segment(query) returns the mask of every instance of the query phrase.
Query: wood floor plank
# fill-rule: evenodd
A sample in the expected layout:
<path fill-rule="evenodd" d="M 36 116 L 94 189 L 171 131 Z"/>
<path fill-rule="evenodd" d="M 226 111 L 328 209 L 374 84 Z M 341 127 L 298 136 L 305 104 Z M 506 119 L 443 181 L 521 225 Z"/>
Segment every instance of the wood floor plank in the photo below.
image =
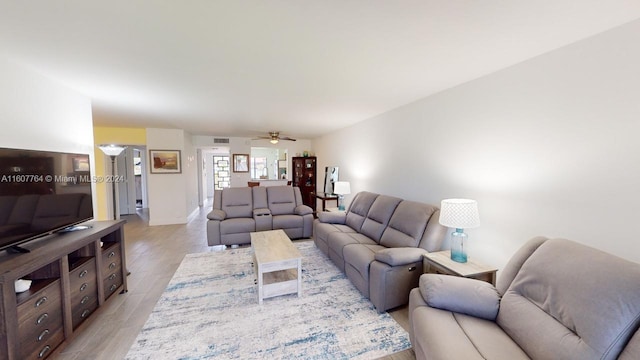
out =
<path fill-rule="evenodd" d="M 124 217 L 127 221 L 124 228 L 127 262 L 127 268 L 131 273 L 127 279 L 129 292 L 123 295 L 115 294 L 85 322 L 81 326 L 81 331 L 74 333 L 74 336 L 54 352 L 49 359 L 58 360 L 119 360 L 124 358 L 170 280 L 186 254 L 212 251 L 206 240 L 206 215 L 210 209 L 201 209 L 198 215 L 187 224 L 179 225 L 148 226 L 148 218 L 145 212 Z M 407 309 L 403 307 L 389 313 L 399 324 L 408 331 Z M 383 358 L 387 360 L 413 360 L 415 357 L 412 348 Z"/>

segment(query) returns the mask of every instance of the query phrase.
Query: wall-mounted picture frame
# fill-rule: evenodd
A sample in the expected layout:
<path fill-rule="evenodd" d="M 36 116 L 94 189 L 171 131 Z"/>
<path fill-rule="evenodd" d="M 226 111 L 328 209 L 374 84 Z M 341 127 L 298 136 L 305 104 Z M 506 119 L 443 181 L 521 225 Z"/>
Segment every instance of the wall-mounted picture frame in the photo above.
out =
<path fill-rule="evenodd" d="M 241 173 L 245 172 L 249 172 L 249 155 L 247 154 L 233 154 L 233 172 L 237 172 Z"/>
<path fill-rule="evenodd" d="M 149 150 L 150 166 L 150 172 L 153 174 L 172 174 L 181 173 L 181 150 Z"/>

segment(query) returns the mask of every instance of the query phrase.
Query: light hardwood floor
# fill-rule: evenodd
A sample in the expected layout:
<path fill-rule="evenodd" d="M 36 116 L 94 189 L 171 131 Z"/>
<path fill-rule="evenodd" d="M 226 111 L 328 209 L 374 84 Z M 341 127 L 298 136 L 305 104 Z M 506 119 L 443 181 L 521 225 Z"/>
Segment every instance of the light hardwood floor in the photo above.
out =
<path fill-rule="evenodd" d="M 148 226 L 148 220 L 145 213 L 126 216 L 125 235 L 127 262 L 127 268 L 131 273 L 128 278 L 129 293 L 116 295 L 95 312 L 81 327 L 74 337 L 57 349 L 49 359 L 78 360 L 112 360 L 123 359 L 146 321 L 157 301 L 185 255 L 191 253 L 211 251 L 206 242 L 206 215 L 209 210 L 206 206 L 200 212 L 197 217 L 185 225 Z M 394 311 L 390 314 L 408 331 L 408 319 L 406 307 Z M 384 358 L 394 360 L 415 360 L 414 352 L 410 349 Z"/>

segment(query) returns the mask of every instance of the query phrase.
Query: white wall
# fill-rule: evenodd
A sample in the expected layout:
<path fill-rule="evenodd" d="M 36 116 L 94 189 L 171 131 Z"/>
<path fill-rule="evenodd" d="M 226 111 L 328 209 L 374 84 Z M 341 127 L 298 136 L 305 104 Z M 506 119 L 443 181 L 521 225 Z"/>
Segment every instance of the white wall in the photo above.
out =
<path fill-rule="evenodd" d="M 89 154 L 92 174 L 95 169 L 95 161 L 93 151 L 93 129 L 91 105 L 90 99 L 31 70 L 7 61 L 0 58 L 0 147 L 67 152 Z M 94 195 L 94 214 L 96 200 Z M 95 194 L 94 184 L 92 184 L 93 193 Z"/>
<path fill-rule="evenodd" d="M 197 192 L 197 180 L 195 156 L 195 150 L 190 140 L 190 135 L 186 134 L 184 130 L 174 129 L 168 129 L 146 128 L 147 149 L 151 150 L 181 150 L 182 174 L 154 174 L 148 173 L 147 181 L 149 202 L 149 225 L 185 224 L 190 213 L 196 210 L 198 205 Z"/>
<path fill-rule="evenodd" d="M 314 141 L 320 169 L 328 165 L 340 166 L 340 179 L 351 182 L 353 192 L 367 190 L 435 204 L 445 198 L 464 197 L 478 200 L 482 226 L 468 231 L 470 256 L 502 268 L 510 256 L 528 239 L 537 235 L 570 238 L 635 261 L 640 261 L 640 241 L 632 234 L 640 209 L 640 66 L 640 20 L 405 106 Z"/>

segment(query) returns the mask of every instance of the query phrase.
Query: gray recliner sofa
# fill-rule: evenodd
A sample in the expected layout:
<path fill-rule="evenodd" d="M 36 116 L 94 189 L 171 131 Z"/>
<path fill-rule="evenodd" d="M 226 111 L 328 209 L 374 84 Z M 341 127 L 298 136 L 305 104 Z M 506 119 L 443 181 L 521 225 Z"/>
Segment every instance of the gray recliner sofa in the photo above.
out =
<path fill-rule="evenodd" d="M 581 359 L 640 359 L 640 265 L 569 240 L 538 237 L 530 240 L 514 255 L 502 272 L 496 286 L 478 280 L 433 274 L 421 275 L 419 287 L 411 291 L 409 305 L 410 337 L 417 359 Z"/>
<path fill-rule="evenodd" d="M 212 211 L 208 214 L 207 229 L 207 241 L 210 246 L 223 245 L 250 244 L 250 232 L 283 229 L 290 239 L 308 238 L 312 237 L 313 223 L 313 209 L 303 204 L 299 187 L 284 186 L 258 187 L 249 187 L 227 188 L 215 191 Z"/>
<path fill-rule="evenodd" d="M 322 212 L 314 222 L 314 243 L 322 251 L 342 270 L 361 293 L 372 301 L 379 313 L 406 304 L 410 290 L 416 287 L 422 271 L 423 254 L 429 251 L 439 251 L 446 234 L 447 228 L 439 224 L 439 210 L 436 206 L 368 192 L 361 192 L 356 195 L 345 213 Z"/>

